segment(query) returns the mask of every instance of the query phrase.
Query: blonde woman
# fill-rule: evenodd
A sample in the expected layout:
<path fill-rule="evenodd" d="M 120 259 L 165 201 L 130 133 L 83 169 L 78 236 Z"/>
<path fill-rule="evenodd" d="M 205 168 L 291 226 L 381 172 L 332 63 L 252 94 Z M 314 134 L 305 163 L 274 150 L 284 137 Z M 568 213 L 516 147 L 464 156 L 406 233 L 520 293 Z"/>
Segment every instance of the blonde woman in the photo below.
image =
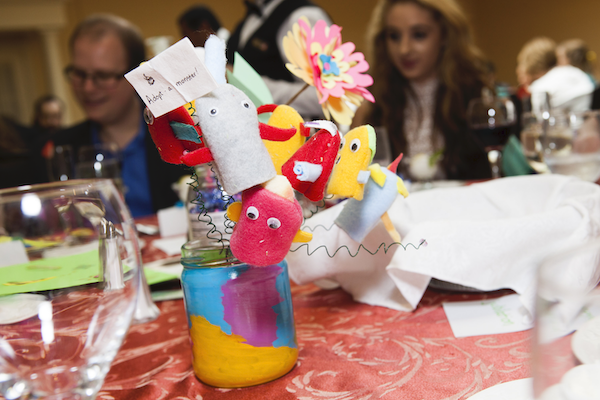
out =
<path fill-rule="evenodd" d="M 485 60 L 482 54 L 473 44 L 470 27 L 463 11 L 454 0 L 380 0 L 374 10 L 368 31 L 369 47 L 368 55 L 374 82 L 372 90 L 376 100 L 375 104 L 365 103 L 357 111 L 353 125 L 369 124 L 386 127 L 393 156 L 403 153 L 413 159 L 417 156 L 426 155 L 433 161 L 441 154 L 437 178 L 456 179 L 477 179 L 490 177 L 490 170 L 486 155 L 468 130 L 466 119 L 466 111 L 469 100 L 480 96 L 482 88 L 488 86 L 486 79 Z"/>
<path fill-rule="evenodd" d="M 556 48 L 557 61 L 557 65 L 571 65 L 580 69 L 585 72 L 595 85 L 597 84 L 594 74 L 596 55 L 594 51 L 590 50 L 586 42 L 581 39 L 569 39 L 558 44 Z"/>

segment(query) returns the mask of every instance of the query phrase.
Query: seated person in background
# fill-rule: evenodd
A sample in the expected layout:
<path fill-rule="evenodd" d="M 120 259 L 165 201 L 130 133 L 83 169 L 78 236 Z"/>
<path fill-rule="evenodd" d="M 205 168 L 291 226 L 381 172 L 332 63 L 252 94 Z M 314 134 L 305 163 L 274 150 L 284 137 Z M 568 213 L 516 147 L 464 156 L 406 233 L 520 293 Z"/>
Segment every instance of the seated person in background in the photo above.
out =
<path fill-rule="evenodd" d="M 39 98 L 34 105 L 34 113 L 33 128 L 43 135 L 50 133 L 62 128 L 63 124 L 64 103 L 57 97 L 53 95 L 46 95 Z"/>
<path fill-rule="evenodd" d="M 557 61 L 557 65 L 571 65 L 580 69 L 587 74 L 594 85 L 598 83 L 597 82 L 594 76 L 594 62 L 596 58 L 595 52 L 591 51 L 583 40 L 579 39 L 571 39 L 559 43 L 556 48 Z"/>
<path fill-rule="evenodd" d="M 229 31 L 222 27 L 218 19 L 210 9 L 209 7 L 202 5 L 196 5 L 188 9 L 178 17 L 178 23 L 180 30 L 182 36 L 189 38 L 195 47 L 204 47 L 204 43 L 210 34 L 215 34 L 226 42 L 229 37 Z"/>
<path fill-rule="evenodd" d="M 517 58 L 517 74 L 520 83 L 527 85 L 527 89 L 531 96 L 531 108 L 535 113 L 544 107 L 544 92 L 549 94 L 550 107 L 555 110 L 559 109 L 568 112 L 580 112 L 590 109 L 592 95 L 594 85 L 589 78 L 581 69 L 568 65 L 557 66 L 556 47 L 554 40 L 544 37 L 538 37 L 531 40 L 524 45 Z"/>
<path fill-rule="evenodd" d="M 313 27 L 318 20 L 323 20 L 330 24 L 332 22 L 324 10 L 307 0 L 246 0 L 248 11 L 245 17 L 236 27 L 227 44 L 227 61 L 232 64 L 234 60 L 234 53 L 238 52 L 263 78 L 273 97 L 275 104 L 285 104 L 304 86 L 304 82 L 292 75 L 285 66 L 287 59 L 283 50 L 283 38 L 301 16 L 305 16 Z M 314 87 L 310 87 L 302 92 L 290 105 L 296 109 L 305 119 L 324 118 Z"/>
<path fill-rule="evenodd" d="M 435 179 L 479 179 L 491 177 L 491 173 L 486 154 L 469 131 L 466 119 L 467 106 L 470 100 L 481 96 L 482 88 L 489 86 L 484 57 L 472 42 L 469 25 L 464 13 L 454 0 L 407 1 L 403 0 L 379 0 L 374 10 L 368 31 L 370 72 L 374 79 L 374 84 L 371 88 L 376 100 L 375 104 L 364 102 L 358 110 L 353 121 L 353 127 L 368 123 L 379 129 L 383 127 L 387 131 L 393 158 L 402 153 L 410 160 L 442 153 Z"/>
<path fill-rule="evenodd" d="M 41 183 L 46 181 L 46 172 L 45 160 L 39 156 L 40 148 L 41 143 L 35 139 L 36 132 L 32 129 L 21 125 L 10 118 L 5 116 L 0 116 L 0 188 L 14 187 L 29 184 Z"/>
<path fill-rule="evenodd" d="M 124 78 L 124 74 L 136 67 L 145 60 L 144 41 L 138 29 L 127 20 L 107 14 L 97 14 L 87 18 L 76 27 L 70 38 L 71 63 L 65 70 L 76 97 L 88 118 L 85 122 L 55 134 L 52 138 L 55 145 L 70 144 L 76 153 L 81 146 L 114 142 L 121 151 L 121 170 L 123 183 L 125 187 L 125 200 L 134 217 L 152 214 L 158 210 L 174 205 L 179 198 L 171 188 L 171 184 L 187 173 L 182 167 L 163 162 L 152 140 L 143 117 L 144 106 L 134 89 Z"/>

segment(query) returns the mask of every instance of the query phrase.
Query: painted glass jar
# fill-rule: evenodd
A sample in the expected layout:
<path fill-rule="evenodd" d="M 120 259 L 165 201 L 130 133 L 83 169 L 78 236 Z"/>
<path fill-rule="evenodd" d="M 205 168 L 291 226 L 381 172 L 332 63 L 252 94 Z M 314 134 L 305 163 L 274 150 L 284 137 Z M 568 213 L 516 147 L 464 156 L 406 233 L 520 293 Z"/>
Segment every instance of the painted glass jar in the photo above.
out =
<path fill-rule="evenodd" d="M 222 388 L 252 386 L 273 380 L 289 372 L 295 365 L 298 353 L 294 323 L 290 286 L 286 261 L 265 267 L 257 267 L 242 263 L 233 257 L 227 247 L 223 248 L 219 243 L 211 247 L 201 240 L 186 243 L 182 249 L 182 263 L 184 267 L 182 282 L 185 303 L 193 349 L 193 366 L 196 376 L 206 384 Z"/>

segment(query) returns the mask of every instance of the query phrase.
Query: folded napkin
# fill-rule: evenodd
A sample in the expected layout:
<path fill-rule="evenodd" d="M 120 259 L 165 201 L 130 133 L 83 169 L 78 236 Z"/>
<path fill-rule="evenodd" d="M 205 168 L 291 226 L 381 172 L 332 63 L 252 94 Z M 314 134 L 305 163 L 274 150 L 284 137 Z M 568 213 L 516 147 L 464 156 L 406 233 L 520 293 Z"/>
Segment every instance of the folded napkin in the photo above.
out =
<path fill-rule="evenodd" d="M 463 187 L 436 189 L 414 193 L 405 199 L 399 196 L 388 211 L 389 217 L 402 237 L 402 246 L 391 244 L 392 240 L 381 221 L 359 245 L 333 222 L 345 204 L 345 201 L 308 219 L 302 229 L 313 233 L 313 240 L 307 244 L 296 244 L 287 257 L 291 279 L 300 284 L 325 279 L 334 280 L 357 301 L 406 311 L 413 310 L 418 304 L 432 277 L 440 280 L 487 291 L 509 288 L 518 293 L 526 309 L 532 312 L 535 293 L 535 271 L 542 259 L 552 253 L 580 244 L 600 234 L 600 187 L 595 184 L 560 175 L 530 175 L 495 180 Z"/>
<path fill-rule="evenodd" d="M 511 135 L 502 152 L 502 171 L 505 176 L 514 176 L 534 174 L 535 170 L 530 166 L 523 152 L 522 145 L 519 139 L 515 135 Z"/>

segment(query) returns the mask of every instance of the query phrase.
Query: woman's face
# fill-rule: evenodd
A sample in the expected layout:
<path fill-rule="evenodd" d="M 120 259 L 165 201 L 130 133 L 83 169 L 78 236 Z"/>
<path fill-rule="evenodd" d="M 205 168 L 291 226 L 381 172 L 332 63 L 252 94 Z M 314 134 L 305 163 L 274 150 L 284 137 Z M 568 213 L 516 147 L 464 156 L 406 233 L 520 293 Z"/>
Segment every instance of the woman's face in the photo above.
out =
<path fill-rule="evenodd" d="M 407 2 L 393 5 L 385 19 L 385 32 L 387 51 L 392 63 L 403 76 L 410 81 L 417 82 L 425 81 L 437 75 L 437 66 L 443 43 L 441 26 L 434 18 L 430 11 L 413 3 Z"/>

